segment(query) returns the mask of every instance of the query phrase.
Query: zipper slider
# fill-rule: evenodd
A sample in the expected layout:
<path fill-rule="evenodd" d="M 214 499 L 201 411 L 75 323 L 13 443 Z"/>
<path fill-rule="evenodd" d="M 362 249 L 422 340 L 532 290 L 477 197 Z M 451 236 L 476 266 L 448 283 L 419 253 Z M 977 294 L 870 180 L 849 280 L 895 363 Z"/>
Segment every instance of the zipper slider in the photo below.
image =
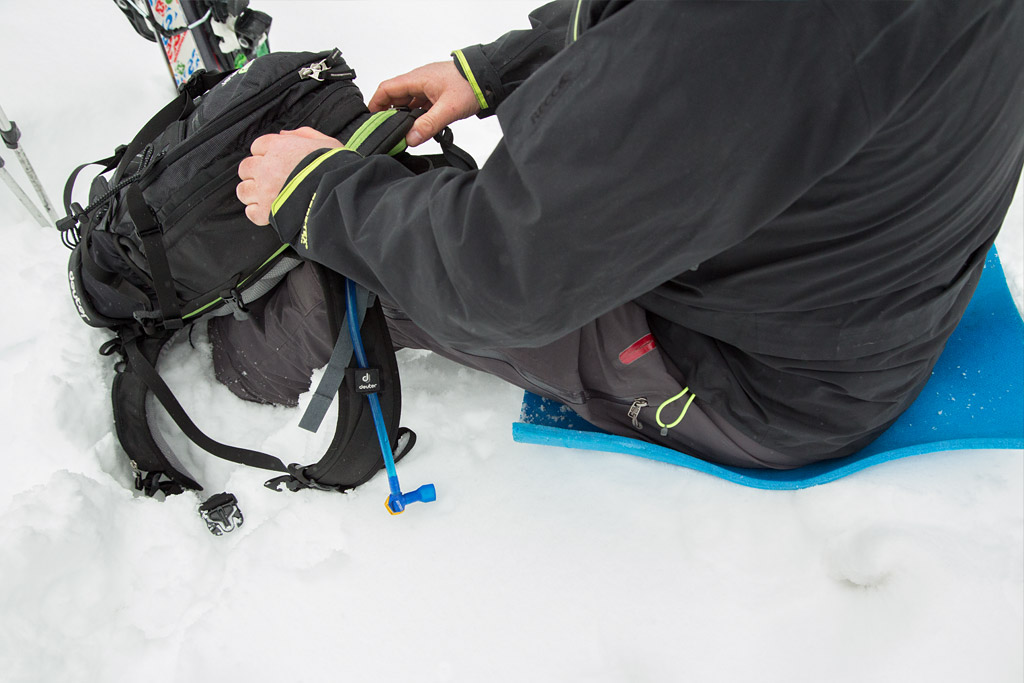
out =
<path fill-rule="evenodd" d="M 628 417 L 630 418 L 635 429 L 639 430 L 643 430 L 643 425 L 639 422 L 638 417 L 643 407 L 649 406 L 648 401 L 645 397 L 640 397 L 635 399 L 631 405 L 628 412 Z"/>
<path fill-rule="evenodd" d="M 325 59 L 317 63 L 310 64 L 310 65 L 299 70 L 300 79 L 312 79 L 323 82 L 324 78 L 321 74 L 329 68 L 327 65 L 327 60 Z"/>

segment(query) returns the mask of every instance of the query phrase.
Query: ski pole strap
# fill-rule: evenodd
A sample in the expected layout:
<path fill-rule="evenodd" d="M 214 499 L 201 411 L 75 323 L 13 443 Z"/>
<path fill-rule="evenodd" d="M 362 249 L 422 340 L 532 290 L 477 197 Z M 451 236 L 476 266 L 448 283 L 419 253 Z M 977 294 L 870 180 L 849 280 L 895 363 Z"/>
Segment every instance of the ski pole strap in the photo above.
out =
<path fill-rule="evenodd" d="M 345 377 L 345 372 L 354 352 L 351 338 L 347 331 L 347 320 L 352 311 L 346 311 L 345 317 L 341 321 L 339 335 L 325 370 L 299 423 L 300 428 L 315 433 L 319 428 L 334 398 L 337 394 Z M 366 289 L 359 287 L 357 293 L 358 325 L 362 326 L 367 310 L 373 303 L 373 296 Z"/>
<path fill-rule="evenodd" d="M 234 463 L 280 472 L 288 472 L 287 468 L 280 459 L 261 452 L 227 445 L 213 439 L 203 432 L 191 419 L 153 366 L 145 357 L 139 346 L 139 337 L 135 337 L 124 340 L 124 348 L 130 366 L 162 405 L 179 428 L 191 441 L 212 455 Z"/>

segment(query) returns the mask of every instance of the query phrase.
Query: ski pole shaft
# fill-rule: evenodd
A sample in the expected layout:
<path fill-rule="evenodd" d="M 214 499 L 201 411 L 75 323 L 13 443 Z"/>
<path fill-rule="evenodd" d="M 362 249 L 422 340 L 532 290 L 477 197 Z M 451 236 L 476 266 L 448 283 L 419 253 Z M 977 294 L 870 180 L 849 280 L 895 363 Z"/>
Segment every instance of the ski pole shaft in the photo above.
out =
<path fill-rule="evenodd" d="M 46 213 L 52 221 L 43 223 L 44 227 L 49 227 L 55 224 L 58 218 L 35 171 L 19 143 L 21 132 L 15 123 L 8 119 L 1 106 L 0 109 L 0 137 L 8 148 L 13 150 L 28 178 L 30 183 L 38 196 Z"/>
<path fill-rule="evenodd" d="M 0 157 L 0 177 L 8 186 L 12 192 L 20 201 L 26 209 L 41 226 L 45 227 L 49 227 L 50 223 L 44 215 L 4 167 L 4 162 L 2 157 Z"/>

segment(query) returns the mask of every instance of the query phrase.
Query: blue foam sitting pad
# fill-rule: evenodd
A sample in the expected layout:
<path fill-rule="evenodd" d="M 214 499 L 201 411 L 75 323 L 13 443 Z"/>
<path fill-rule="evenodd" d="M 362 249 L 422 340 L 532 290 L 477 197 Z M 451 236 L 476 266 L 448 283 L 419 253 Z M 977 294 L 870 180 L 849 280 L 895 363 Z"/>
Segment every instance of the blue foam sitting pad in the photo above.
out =
<path fill-rule="evenodd" d="M 788 470 L 774 470 L 723 466 L 643 441 L 607 434 L 558 403 L 527 392 L 524 397 L 520 422 L 513 424 L 513 439 L 519 442 L 634 455 L 704 472 L 745 486 L 765 489 L 792 490 L 823 484 L 880 463 L 917 454 L 964 449 L 1024 449 L 1024 324 L 1010 295 L 995 247 L 989 252 L 982 277 L 965 315 L 948 341 L 928 383 L 908 410 L 872 444 L 852 455 Z"/>

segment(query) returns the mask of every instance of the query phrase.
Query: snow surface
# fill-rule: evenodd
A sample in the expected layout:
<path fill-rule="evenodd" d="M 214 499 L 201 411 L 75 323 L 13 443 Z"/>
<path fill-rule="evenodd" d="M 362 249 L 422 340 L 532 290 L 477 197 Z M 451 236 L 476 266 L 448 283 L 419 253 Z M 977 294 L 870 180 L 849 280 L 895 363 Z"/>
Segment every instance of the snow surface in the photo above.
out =
<path fill-rule="evenodd" d="M 949 452 L 892 462 L 821 487 L 791 493 L 745 489 L 693 472 L 634 458 L 513 444 L 509 433 L 522 394 L 512 387 L 423 353 L 403 353 L 404 423 L 418 431 L 421 443 L 398 470 L 406 488 L 434 481 L 439 501 L 392 518 L 383 509 L 388 485 L 381 475 L 351 495 L 273 494 L 262 487 L 266 474 L 229 465 L 191 451 L 184 456 L 213 492 L 226 489 L 239 495 L 247 520 L 239 531 L 217 539 L 196 517 L 197 497 L 187 494 L 160 501 L 137 496 L 111 431 L 108 397 L 111 362 L 95 354 L 105 336 L 80 324 L 65 286 L 66 252 L 55 233 L 39 229 L 5 189 L 0 189 L 0 229 L 9 257 L 0 272 L 0 371 L 6 448 L 0 487 L 0 681 L 77 682 L 232 680 L 247 681 L 748 681 L 1022 681 L 1024 670 L 1024 462 L 1021 451 Z M 75 164 L 106 156 L 172 95 L 155 47 L 136 36 L 110 0 L 64 4 L 0 0 L 0 104 L 24 131 L 22 143 L 55 201 Z M 525 24 L 530 2 L 254 2 L 274 16 L 274 50 L 342 48 L 367 94 L 383 79 Z M 223 438 L 305 461 L 295 411 L 243 405 L 211 379 L 208 343 L 199 338 L 200 354 L 178 349 L 170 379 L 201 425 Z M 1022 205 L 1020 191 L 999 243 L 1017 306 L 1022 306 Z M 471 120 L 455 126 L 458 141 L 483 159 L 499 135 L 496 122 Z M 1 149 L 13 175 L 24 180 L 12 156 Z"/>

